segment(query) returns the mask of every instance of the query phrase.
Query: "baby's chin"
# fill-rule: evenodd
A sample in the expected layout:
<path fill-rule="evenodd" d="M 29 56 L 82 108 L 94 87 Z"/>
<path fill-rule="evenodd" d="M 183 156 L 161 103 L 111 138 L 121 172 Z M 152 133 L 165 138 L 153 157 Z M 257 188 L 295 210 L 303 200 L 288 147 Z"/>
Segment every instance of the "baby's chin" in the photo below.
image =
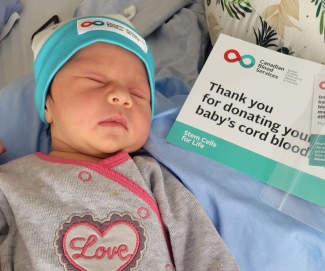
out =
<path fill-rule="evenodd" d="M 123 146 L 119 145 L 118 144 L 114 145 L 111 143 L 106 146 L 103 144 L 95 146 L 93 144 L 92 148 L 86 148 L 81 151 L 83 154 L 97 158 L 104 159 L 115 155 L 121 152 L 133 153 L 137 151 L 142 148 L 145 143 L 146 142 L 137 142 L 139 143 L 132 142 L 132 144 L 127 144 Z"/>
<path fill-rule="evenodd" d="M 115 148 L 111 148 L 109 147 L 105 149 L 102 149 L 102 155 L 107 155 L 112 156 L 120 152 L 124 152 L 131 153 L 135 152 L 142 148 L 145 142 L 137 144 L 133 144 L 132 146 L 123 146 Z"/>

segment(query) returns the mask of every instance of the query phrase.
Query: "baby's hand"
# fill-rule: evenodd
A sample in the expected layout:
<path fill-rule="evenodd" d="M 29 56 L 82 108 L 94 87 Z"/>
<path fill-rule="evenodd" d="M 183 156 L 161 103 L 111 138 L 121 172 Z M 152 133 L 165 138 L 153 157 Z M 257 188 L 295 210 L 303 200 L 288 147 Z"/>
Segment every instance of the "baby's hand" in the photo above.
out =
<path fill-rule="evenodd" d="M 7 150 L 3 145 L 1 139 L 0 141 L 0 155 L 6 152 Z"/>

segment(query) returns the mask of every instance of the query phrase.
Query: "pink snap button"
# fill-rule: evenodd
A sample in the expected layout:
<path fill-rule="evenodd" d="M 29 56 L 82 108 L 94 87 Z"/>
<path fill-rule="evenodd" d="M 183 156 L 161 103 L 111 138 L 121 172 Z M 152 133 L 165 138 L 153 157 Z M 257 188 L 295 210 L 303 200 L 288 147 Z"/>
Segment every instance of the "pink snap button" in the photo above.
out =
<path fill-rule="evenodd" d="M 148 209 L 144 207 L 140 207 L 137 211 L 137 213 L 139 216 L 140 217 L 143 219 L 147 219 L 149 216 L 149 211 Z"/>
<path fill-rule="evenodd" d="M 86 182 L 90 181 L 92 178 L 91 174 L 89 172 L 85 171 L 81 171 L 78 175 L 78 177 L 81 181 Z"/>

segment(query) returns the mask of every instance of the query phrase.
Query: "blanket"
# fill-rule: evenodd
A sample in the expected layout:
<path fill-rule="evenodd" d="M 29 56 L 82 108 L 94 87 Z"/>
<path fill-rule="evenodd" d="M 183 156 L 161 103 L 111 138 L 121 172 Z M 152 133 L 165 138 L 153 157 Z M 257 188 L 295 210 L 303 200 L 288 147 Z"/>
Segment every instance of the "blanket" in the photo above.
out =
<path fill-rule="evenodd" d="M 20 0 L 2 0 L 0 3 L 0 41 L 8 34 L 16 21 L 20 18 L 19 14 L 22 10 L 22 6 Z"/>

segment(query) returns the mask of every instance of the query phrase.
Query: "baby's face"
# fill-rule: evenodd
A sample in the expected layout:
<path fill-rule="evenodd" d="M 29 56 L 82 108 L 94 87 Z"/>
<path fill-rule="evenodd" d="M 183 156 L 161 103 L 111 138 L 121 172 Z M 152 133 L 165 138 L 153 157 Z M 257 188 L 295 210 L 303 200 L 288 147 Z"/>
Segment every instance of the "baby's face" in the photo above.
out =
<path fill-rule="evenodd" d="M 61 69 L 54 78 L 51 87 L 51 98 L 47 98 L 45 114 L 46 119 L 51 125 L 51 132 L 53 149 L 59 151 L 80 153 L 99 158 L 104 158 L 123 150 L 127 152 L 133 152 L 142 147 L 149 135 L 151 121 L 150 90 L 146 69 L 142 61 L 134 54 L 120 47 L 105 43 L 95 43 L 77 52 Z"/>

